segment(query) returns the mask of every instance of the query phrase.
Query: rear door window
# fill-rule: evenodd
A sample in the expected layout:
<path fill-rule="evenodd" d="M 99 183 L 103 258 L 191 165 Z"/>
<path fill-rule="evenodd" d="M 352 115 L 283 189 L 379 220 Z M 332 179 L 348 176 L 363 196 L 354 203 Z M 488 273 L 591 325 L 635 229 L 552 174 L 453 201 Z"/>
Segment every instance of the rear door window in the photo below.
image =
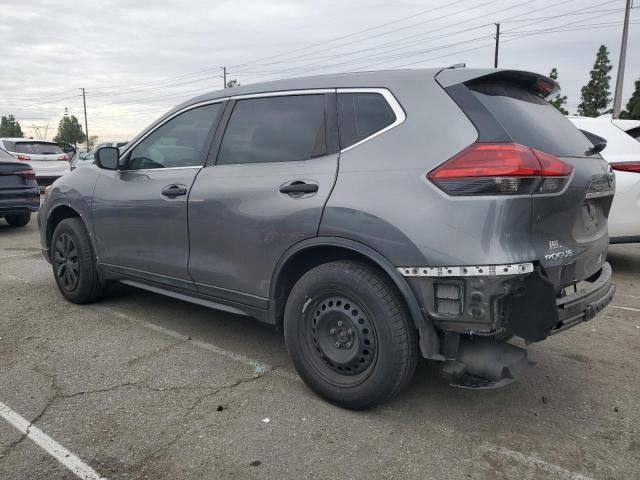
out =
<path fill-rule="evenodd" d="M 224 135 L 217 160 L 218 165 L 298 161 L 306 160 L 326 155 L 328 151 L 327 147 L 325 123 L 325 102 L 323 94 L 310 94 L 259 98 L 240 100 L 236 102 Z"/>
<path fill-rule="evenodd" d="M 475 81 L 467 85 L 475 96 L 479 100 L 511 138 L 515 142 L 525 145 L 556 156 L 581 157 L 586 156 L 592 145 L 574 125 L 552 105 L 538 95 L 520 86 L 510 83 L 495 81 Z"/>
<path fill-rule="evenodd" d="M 64 153 L 61 148 L 57 144 L 53 144 L 45 142 L 15 142 L 15 153 L 43 155 L 47 154 L 56 155 Z"/>
<path fill-rule="evenodd" d="M 397 117 L 382 94 L 373 93 L 338 93 L 338 107 L 340 138 L 340 145 L 342 149 L 349 147 L 373 135 L 394 123 Z"/>

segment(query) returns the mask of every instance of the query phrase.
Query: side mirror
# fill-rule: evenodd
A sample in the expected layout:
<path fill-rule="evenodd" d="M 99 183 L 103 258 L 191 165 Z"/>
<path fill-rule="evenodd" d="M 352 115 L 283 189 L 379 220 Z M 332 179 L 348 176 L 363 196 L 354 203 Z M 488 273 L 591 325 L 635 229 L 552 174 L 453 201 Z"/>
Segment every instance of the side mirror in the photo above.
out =
<path fill-rule="evenodd" d="M 96 165 L 100 168 L 110 170 L 117 170 L 118 166 L 119 154 L 119 149 L 116 147 L 102 147 L 97 149 L 94 156 Z"/>

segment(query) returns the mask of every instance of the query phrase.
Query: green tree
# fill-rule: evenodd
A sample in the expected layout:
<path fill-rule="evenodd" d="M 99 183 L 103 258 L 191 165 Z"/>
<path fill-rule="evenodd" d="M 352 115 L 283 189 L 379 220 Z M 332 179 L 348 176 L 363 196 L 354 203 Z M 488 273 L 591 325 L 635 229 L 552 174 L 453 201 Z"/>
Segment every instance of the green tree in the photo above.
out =
<path fill-rule="evenodd" d="M 232 79 L 227 82 L 227 88 L 231 88 L 236 87 L 241 85 L 239 81 L 236 79 Z"/>
<path fill-rule="evenodd" d="M 100 138 L 96 135 L 90 135 L 88 141 L 88 147 L 91 151 L 98 143 L 98 139 Z"/>
<path fill-rule="evenodd" d="M 54 138 L 54 141 L 59 142 L 65 142 L 73 145 L 77 147 L 77 144 L 85 142 L 86 136 L 77 118 L 72 115 L 70 116 L 65 114 L 62 118 L 59 123 L 57 134 Z"/>
<path fill-rule="evenodd" d="M 629 119 L 640 120 L 640 80 L 635 81 L 635 90 L 627 103 L 626 110 L 622 111 L 620 117 L 625 119 Z"/>
<path fill-rule="evenodd" d="M 14 117 L 15 116 L 11 115 L 6 116 L 2 116 L 0 122 L 0 137 L 12 137 L 21 138 L 24 136 L 19 123 Z"/>
<path fill-rule="evenodd" d="M 566 103 L 567 97 L 559 94 L 551 100 L 549 102 L 556 108 L 564 115 L 568 115 L 568 111 L 563 107 Z M 557 81 L 558 77 L 558 70 L 554 67 L 550 72 L 549 76 L 552 80 Z"/>
<path fill-rule="evenodd" d="M 581 102 L 578 106 L 578 114 L 583 116 L 596 117 L 607 112 L 607 107 L 611 101 L 610 82 L 611 78 L 609 74 L 612 68 L 609 59 L 609 53 L 607 48 L 602 44 L 597 53 L 594 68 L 590 71 L 591 79 L 581 90 Z"/>

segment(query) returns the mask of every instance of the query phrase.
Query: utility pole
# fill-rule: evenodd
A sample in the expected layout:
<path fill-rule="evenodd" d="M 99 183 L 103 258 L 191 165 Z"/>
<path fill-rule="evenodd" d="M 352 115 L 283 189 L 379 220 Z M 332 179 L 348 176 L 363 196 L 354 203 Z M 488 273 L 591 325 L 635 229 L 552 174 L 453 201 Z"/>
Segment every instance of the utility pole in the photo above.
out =
<path fill-rule="evenodd" d="M 495 23 L 496 29 L 495 43 L 494 64 L 494 68 L 498 68 L 498 60 L 499 48 L 500 28 L 500 23 Z"/>
<path fill-rule="evenodd" d="M 623 85 L 626 55 L 627 40 L 628 36 L 629 17 L 632 0 L 626 0 L 625 14 L 619 61 L 612 111 L 612 118 L 619 118 L 621 107 Z"/>
<path fill-rule="evenodd" d="M 224 83 L 224 87 L 226 90 L 227 86 L 227 72 L 226 67 L 221 67 L 223 71 L 223 76 L 222 76 Z"/>
<path fill-rule="evenodd" d="M 87 150 L 88 152 L 90 150 L 89 145 L 89 135 L 87 118 L 86 103 L 86 102 L 85 87 L 81 88 L 82 92 L 83 100 L 84 111 L 85 127 L 86 140 Z"/>

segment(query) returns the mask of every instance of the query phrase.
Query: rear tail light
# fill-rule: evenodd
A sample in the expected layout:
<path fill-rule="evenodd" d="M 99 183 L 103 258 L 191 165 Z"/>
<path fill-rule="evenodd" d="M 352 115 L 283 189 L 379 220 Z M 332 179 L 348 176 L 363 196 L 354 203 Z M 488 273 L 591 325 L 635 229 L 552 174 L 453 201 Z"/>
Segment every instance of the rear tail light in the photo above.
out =
<path fill-rule="evenodd" d="M 59 155 L 58 158 L 59 161 L 69 161 L 69 158 L 67 154 L 62 154 L 64 155 Z"/>
<path fill-rule="evenodd" d="M 24 170 L 19 170 L 15 172 L 15 174 L 27 180 L 36 180 L 36 175 L 34 170 L 32 169 L 22 169 Z"/>
<path fill-rule="evenodd" d="M 640 161 L 638 162 L 616 162 L 610 164 L 611 168 L 618 171 L 622 171 L 629 172 L 640 173 Z"/>
<path fill-rule="evenodd" d="M 20 154 L 17 154 L 16 157 L 18 160 L 23 161 L 29 161 L 31 160 L 29 156 L 24 155 Z"/>
<path fill-rule="evenodd" d="M 536 193 L 552 193 L 560 191 L 565 186 L 573 167 L 553 156 L 526 146 L 514 143 L 475 143 L 450 159 L 429 173 L 426 177 L 448 194 L 456 196 L 479 195 L 522 195 Z"/>

